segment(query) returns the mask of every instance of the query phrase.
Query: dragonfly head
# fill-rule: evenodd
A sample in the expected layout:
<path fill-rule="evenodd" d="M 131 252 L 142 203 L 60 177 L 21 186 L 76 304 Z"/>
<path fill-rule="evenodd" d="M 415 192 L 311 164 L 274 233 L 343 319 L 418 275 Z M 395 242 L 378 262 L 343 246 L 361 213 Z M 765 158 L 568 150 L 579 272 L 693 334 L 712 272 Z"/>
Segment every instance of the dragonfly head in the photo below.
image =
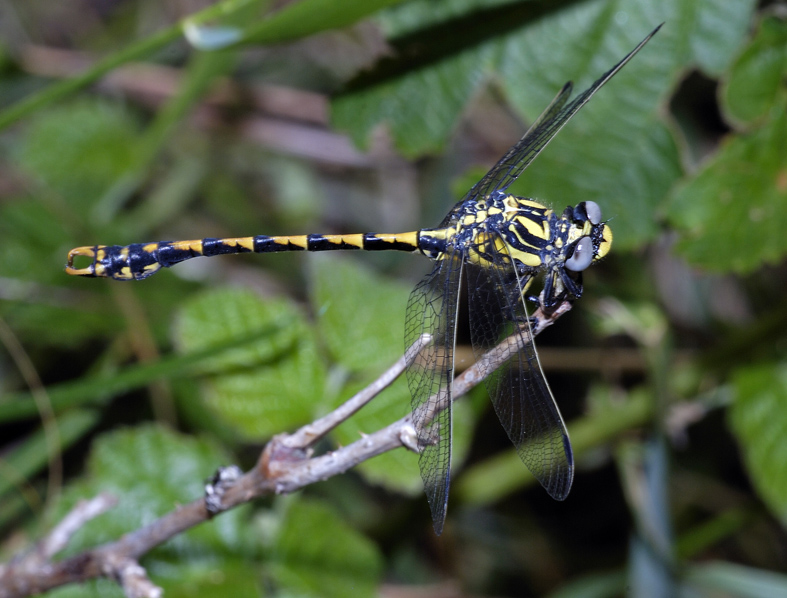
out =
<path fill-rule="evenodd" d="M 576 207 L 566 210 L 572 212 L 571 217 L 576 231 L 574 235 L 575 239 L 564 264 L 567 269 L 575 272 L 579 272 L 585 269 L 591 264 L 601 259 L 607 255 L 611 247 L 613 235 L 611 229 L 606 222 L 602 220 L 601 209 L 598 204 L 592 201 L 580 202 Z"/>

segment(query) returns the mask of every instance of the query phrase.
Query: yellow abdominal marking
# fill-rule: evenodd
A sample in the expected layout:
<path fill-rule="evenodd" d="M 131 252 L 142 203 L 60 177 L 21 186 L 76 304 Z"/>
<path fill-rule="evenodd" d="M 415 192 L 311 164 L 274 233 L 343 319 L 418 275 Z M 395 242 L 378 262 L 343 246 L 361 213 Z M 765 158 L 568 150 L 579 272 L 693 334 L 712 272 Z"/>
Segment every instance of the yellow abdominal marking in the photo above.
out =
<path fill-rule="evenodd" d="M 388 243 L 394 243 L 398 242 L 407 244 L 416 247 L 418 240 L 418 231 L 409 232 L 400 234 L 376 234 L 376 238 Z"/>

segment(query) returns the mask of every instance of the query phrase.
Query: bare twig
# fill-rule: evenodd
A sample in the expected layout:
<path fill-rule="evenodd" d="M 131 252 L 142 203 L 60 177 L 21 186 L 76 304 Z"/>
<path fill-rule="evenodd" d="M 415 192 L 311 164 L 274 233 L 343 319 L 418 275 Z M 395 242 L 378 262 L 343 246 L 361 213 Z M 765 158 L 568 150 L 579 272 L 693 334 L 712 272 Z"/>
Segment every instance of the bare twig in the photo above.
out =
<path fill-rule="evenodd" d="M 60 586 L 99 577 L 116 578 L 129 598 L 157 598 L 162 590 L 151 582 L 138 560 L 158 545 L 222 512 L 264 495 L 289 493 L 344 472 L 362 462 L 390 450 L 403 447 L 418 451 L 415 431 L 409 415 L 349 445 L 319 456 L 310 455 L 313 444 L 379 394 L 405 370 L 408 364 L 404 356 L 372 384 L 329 414 L 303 427 L 294 433 L 277 435 L 267 444 L 254 468 L 243 475 L 234 467 L 220 470 L 206 490 L 206 496 L 182 506 L 151 523 L 112 542 L 58 562 L 51 562 L 50 557 L 62 548 L 74 532 L 92 517 L 110 507 L 112 501 L 104 496 L 78 507 L 80 514 L 67 516 L 43 542 L 36 556 L 17 559 L 0 568 L 0 598 L 14 598 L 33 595 Z M 454 380 L 452 399 L 456 400 L 482 381 L 484 373 L 495 370 L 515 351 L 521 349 L 521 334 L 505 340 Z M 532 335 L 537 335 L 572 307 L 566 301 L 548 314 L 540 309 L 533 314 Z M 425 334 L 417 342 L 422 349 L 431 339 Z M 414 360 L 418 350 L 406 352 Z M 530 342 L 529 332 L 524 340 Z"/>
<path fill-rule="evenodd" d="M 37 580 L 51 571 L 51 558 L 66 546 L 75 532 L 92 519 L 114 507 L 117 503 L 117 499 L 107 494 L 102 494 L 92 499 L 79 501 L 67 515 L 30 552 L 17 557 L 9 563 L 0 566 L 0 597 L 33 595 L 42 591 L 38 585 Z M 63 584 L 55 583 L 44 588 L 48 589 Z"/>
<path fill-rule="evenodd" d="M 116 578 L 128 598 L 160 598 L 163 594 L 163 590 L 157 586 L 149 579 L 145 570 L 136 560 L 130 559 L 119 559 L 115 563 L 113 558 L 108 558 L 106 562 L 107 568 L 107 574 Z"/>
<path fill-rule="evenodd" d="M 404 371 L 407 365 L 406 354 L 417 355 L 431 340 L 431 336 L 425 334 L 418 339 L 412 348 L 405 353 L 396 363 L 371 384 L 355 395 L 329 414 L 303 427 L 283 440 L 283 444 L 292 448 L 308 448 L 354 414 L 394 382 Z"/>
<path fill-rule="evenodd" d="M 116 497 L 108 494 L 100 494 L 92 499 L 79 501 L 74 507 L 52 530 L 38 545 L 36 552 L 37 556 L 40 560 L 48 560 L 65 548 L 73 535 L 89 521 L 115 507 L 118 501 Z"/>

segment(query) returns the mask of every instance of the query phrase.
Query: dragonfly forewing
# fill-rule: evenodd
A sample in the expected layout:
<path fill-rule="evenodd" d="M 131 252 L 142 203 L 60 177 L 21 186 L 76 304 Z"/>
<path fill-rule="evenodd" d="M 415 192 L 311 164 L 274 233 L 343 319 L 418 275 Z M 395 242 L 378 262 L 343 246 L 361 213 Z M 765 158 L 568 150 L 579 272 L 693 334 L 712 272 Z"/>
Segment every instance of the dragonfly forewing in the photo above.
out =
<path fill-rule="evenodd" d="M 464 198 L 483 197 L 497 190 L 504 191 L 516 180 L 557 134 L 603 85 L 609 81 L 660 29 L 660 24 L 625 57 L 600 77 L 588 88 L 567 104 L 572 91 L 572 83 L 567 83 L 524 135 L 467 194 Z"/>

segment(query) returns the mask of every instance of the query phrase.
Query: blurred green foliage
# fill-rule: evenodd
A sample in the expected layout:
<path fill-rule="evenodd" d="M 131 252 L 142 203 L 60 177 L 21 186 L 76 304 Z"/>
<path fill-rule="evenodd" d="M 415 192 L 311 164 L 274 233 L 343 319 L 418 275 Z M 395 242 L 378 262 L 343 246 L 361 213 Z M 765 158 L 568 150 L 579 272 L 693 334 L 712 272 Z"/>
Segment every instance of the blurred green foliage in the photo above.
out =
<path fill-rule="evenodd" d="M 108 491 L 120 497 L 119 507 L 84 526 L 68 548 L 69 554 L 115 539 L 202 495 L 205 478 L 232 461 L 248 469 L 269 437 L 312 421 L 359 391 L 401 355 L 406 297 L 427 261 L 411 256 L 248 256 L 195 260 L 141 283 L 70 279 L 61 270 L 72 246 L 182 238 L 429 228 L 489 168 L 570 78 L 582 90 L 662 21 L 663 29 L 579 114 L 511 189 L 561 207 L 589 198 L 600 203 L 616 234 L 613 254 L 586 274 L 586 297 L 539 342 L 548 379 L 567 416 L 580 470 L 571 497 L 559 505 L 537 490 L 489 411 L 483 388 L 455 408 L 455 483 L 445 535 L 432 537 L 415 454 L 395 450 L 291 497 L 274 497 L 224 514 L 154 550 L 142 563 L 168 596 L 374 596 L 382 583 L 419 585 L 457 579 L 467 593 L 508 596 L 620 596 L 629 588 L 662 588 L 662 595 L 786 596 L 787 408 L 787 241 L 787 28 L 783 13 L 747 0 L 594 0 L 535 2 L 511 0 L 297 1 L 272 10 L 266 2 L 225 0 L 200 12 L 165 16 L 158 3 L 120 1 L 82 6 L 92 20 L 47 3 L 13 3 L 21 18 L 3 20 L 0 203 L 0 416 L 5 441 L 0 470 L 0 517 L 6 558 L 46 532 L 77 500 Z M 317 448 L 346 445 L 407 415 L 411 398 L 401 378 Z M 52 56 L 36 64 L 30 43 L 104 55 L 84 70 L 56 81 L 43 78 L 67 68 Z M 57 589 L 56 595 L 121 595 L 113 584 L 98 582 L 88 587 Z M 158 66 L 163 87 L 147 88 L 151 75 L 127 74 L 131 63 Z M 267 104 L 259 92 L 296 89 L 314 92 Z M 52 485 L 59 457 L 65 474 L 61 497 Z M 50 404 L 60 437 L 46 427 Z M 371 153 L 353 151 L 340 132 Z"/>

